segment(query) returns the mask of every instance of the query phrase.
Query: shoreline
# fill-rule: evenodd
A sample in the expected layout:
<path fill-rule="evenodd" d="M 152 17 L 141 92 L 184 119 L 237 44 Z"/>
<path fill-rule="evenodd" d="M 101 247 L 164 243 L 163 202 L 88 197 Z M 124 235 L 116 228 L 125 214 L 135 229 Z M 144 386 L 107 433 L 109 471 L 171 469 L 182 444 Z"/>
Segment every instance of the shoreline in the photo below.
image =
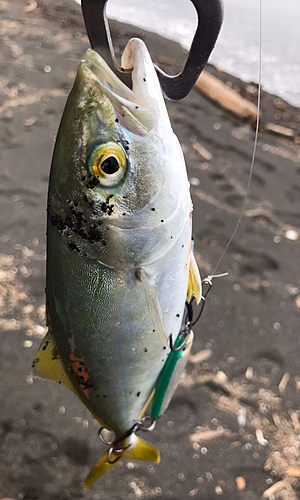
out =
<path fill-rule="evenodd" d="M 177 42 L 152 32 L 145 30 L 133 25 L 118 22 L 114 20 L 110 20 L 110 26 L 116 54 L 120 59 L 122 51 L 125 47 L 124 40 L 137 36 L 143 39 L 148 47 L 154 61 L 161 66 L 162 69 L 172 75 L 176 74 L 180 72 L 185 62 L 187 51 Z M 261 116 L 264 123 L 274 123 L 281 126 L 293 129 L 298 137 L 300 134 L 300 107 L 295 106 L 277 95 L 265 91 L 262 84 L 261 112 Z M 72 0 L 67 0 L 64 2 L 68 16 L 61 17 L 61 10 L 52 5 L 50 0 L 41 0 L 41 6 L 44 14 L 47 18 L 59 20 L 62 27 L 71 27 L 76 29 L 80 29 L 80 34 L 88 41 L 81 13 L 81 6 Z M 240 96 L 248 100 L 253 104 L 257 105 L 257 92 L 258 84 L 254 82 L 246 82 L 235 76 L 219 68 L 212 64 L 208 63 L 204 69 L 224 83 L 231 89 L 235 90 Z"/>

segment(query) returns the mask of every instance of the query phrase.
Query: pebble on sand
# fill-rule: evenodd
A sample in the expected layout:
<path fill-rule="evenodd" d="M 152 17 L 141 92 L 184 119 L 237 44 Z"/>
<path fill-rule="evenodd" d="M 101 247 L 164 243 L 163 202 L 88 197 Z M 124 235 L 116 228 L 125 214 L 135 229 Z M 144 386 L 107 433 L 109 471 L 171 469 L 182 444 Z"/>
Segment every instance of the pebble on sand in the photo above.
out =
<path fill-rule="evenodd" d="M 246 481 L 244 477 L 240 476 L 239 476 L 235 478 L 236 485 L 238 490 L 241 491 L 245 490 L 246 486 Z"/>
<path fill-rule="evenodd" d="M 293 241 L 297 241 L 299 239 L 299 235 L 297 231 L 292 229 L 285 231 L 285 237 L 289 240 Z"/>

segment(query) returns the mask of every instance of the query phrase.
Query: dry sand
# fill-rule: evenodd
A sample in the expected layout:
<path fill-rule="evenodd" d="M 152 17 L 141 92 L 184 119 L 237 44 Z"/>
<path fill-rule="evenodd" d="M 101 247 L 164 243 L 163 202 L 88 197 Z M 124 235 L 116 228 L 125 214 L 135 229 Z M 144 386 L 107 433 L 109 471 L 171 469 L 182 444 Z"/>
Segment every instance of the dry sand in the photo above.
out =
<path fill-rule="evenodd" d="M 0 135 L 1 139 L 0 230 L 1 253 L 0 258 L 0 364 L 1 386 L 0 435 L 0 496 L 21 500 L 46 500 L 91 499 L 118 500 L 141 498 L 184 500 L 191 498 L 210 500 L 217 498 L 255 500 L 263 497 L 295 500 L 299 498 L 300 452 L 299 422 L 300 360 L 299 353 L 300 283 L 299 272 L 300 236 L 300 150 L 297 142 L 260 132 L 254 175 L 244 219 L 220 267 L 219 272 L 229 271 L 228 277 L 215 281 L 200 322 L 195 329 L 194 356 L 168 410 L 149 439 L 161 450 L 162 463 L 158 466 L 130 462 L 121 463 L 84 494 L 81 486 L 86 474 L 104 451 L 97 435 L 98 428 L 84 407 L 64 388 L 30 379 L 30 366 L 44 332 L 45 234 L 47 181 L 54 140 L 65 101 L 73 81 L 78 63 L 88 45 L 79 8 L 70 1 L 43 1 L 0 0 Z M 211 272 L 234 228 L 245 194 L 254 139 L 254 130 L 194 91 L 183 102 L 168 103 L 170 116 L 186 157 L 194 205 L 194 232 L 197 259 L 203 276 Z M 183 60 L 183 54 L 178 45 L 128 27 L 113 24 L 115 45 L 121 49 L 131 35 L 144 36 L 154 56 L 164 62 L 169 71 L 173 61 Z M 262 120 L 294 128 L 299 135 L 300 111 L 274 96 L 263 93 Z M 209 69 L 255 103 L 257 89 L 214 69 Z"/>

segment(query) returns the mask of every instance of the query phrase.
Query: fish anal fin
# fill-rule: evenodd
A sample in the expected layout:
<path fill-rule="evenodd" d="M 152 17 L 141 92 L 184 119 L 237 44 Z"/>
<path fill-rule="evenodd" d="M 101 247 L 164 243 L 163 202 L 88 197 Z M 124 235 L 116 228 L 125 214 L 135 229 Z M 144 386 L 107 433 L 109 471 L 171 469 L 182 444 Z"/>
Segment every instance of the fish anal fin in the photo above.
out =
<path fill-rule="evenodd" d="M 129 447 L 122 453 L 121 459 L 130 459 L 134 460 L 147 461 L 156 463 L 160 463 L 160 453 L 154 446 L 135 435 L 130 436 L 133 440 Z M 85 491 L 93 484 L 106 472 L 115 464 L 107 462 L 107 453 L 105 453 L 95 465 L 88 475 L 85 481 L 84 486 Z M 115 459 L 119 458 L 112 453 L 111 457 L 111 461 L 117 460 Z"/>
<path fill-rule="evenodd" d="M 65 386 L 77 394 L 71 382 L 60 357 L 53 337 L 49 331 L 43 340 L 38 351 L 37 355 L 32 364 L 32 372 L 33 376 L 58 383 Z"/>
<path fill-rule="evenodd" d="M 187 293 L 187 299 L 189 303 L 194 295 L 195 298 L 198 305 L 199 304 L 201 300 L 202 294 L 202 285 L 199 270 L 193 252 L 192 252 L 190 257 L 189 272 L 189 277 Z"/>

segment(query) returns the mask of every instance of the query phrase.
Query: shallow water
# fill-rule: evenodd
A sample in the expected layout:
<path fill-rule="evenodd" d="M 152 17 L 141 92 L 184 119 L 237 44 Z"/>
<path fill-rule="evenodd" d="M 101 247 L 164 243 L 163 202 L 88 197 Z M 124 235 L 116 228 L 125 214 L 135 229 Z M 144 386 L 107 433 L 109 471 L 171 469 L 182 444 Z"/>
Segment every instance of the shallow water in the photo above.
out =
<path fill-rule="evenodd" d="M 300 0 L 262 0 L 263 20 L 263 39 L 262 43 L 263 55 L 263 85 L 264 89 L 281 96 L 293 104 L 300 107 L 300 57 L 299 52 L 300 36 L 299 32 L 300 20 Z M 258 52 L 259 4 L 258 0 L 225 0 L 225 13 L 223 27 L 216 47 L 212 54 L 210 61 L 246 81 L 258 81 Z M 159 2 L 155 0 L 129 0 L 124 10 L 124 0 L 109 0 L 108 5 L 108 15 L 112 18 L 139 26 L 180 42 L 183 46 L 188 47 L 191 41 L 196 25 L 196 14 L 192 3 L 188 0 L 166 0 Z"/>

